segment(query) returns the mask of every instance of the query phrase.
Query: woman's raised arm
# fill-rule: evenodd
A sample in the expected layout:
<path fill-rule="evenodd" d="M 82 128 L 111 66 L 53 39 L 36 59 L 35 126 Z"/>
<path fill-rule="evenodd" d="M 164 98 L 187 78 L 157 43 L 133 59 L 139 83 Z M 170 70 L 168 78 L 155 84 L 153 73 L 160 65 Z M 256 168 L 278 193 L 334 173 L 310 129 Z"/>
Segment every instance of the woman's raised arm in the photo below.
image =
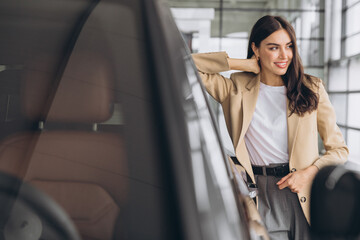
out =
<path fill-rule="evenodd" d="M 192 54 L 192 57 L 204 84 L 209 94 L 217 101 L 221 103 L 228 95 L 232 90 L 236 88 L 235 84 L 232 79 L 226 78 L 218 73 L 231 70 L 235 70 L 258 73 L 260 69 L 256 59 L 239 59 L 229 58 L 226 52 L 212 52 L 210 53 L 204 53 Z"/>

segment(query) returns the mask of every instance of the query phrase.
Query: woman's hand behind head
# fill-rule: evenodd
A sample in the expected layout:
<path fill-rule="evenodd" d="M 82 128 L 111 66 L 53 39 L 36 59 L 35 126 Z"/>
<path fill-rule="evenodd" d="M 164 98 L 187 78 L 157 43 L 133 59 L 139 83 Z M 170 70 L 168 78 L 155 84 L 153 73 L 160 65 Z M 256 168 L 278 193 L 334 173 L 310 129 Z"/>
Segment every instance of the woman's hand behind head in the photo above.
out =
<path fill-rule="evenodd" d="M 251 65 L 251 69 L 250 72 L 252 72 L 256 74 L 260 73 L 260 67 L 258 59 L 257 59 L 254 54 L 251 58 L 252 59 L 248 59 L 251 61 L 250 67 Z"/>
<path fill-rule="evenodd" d="M 236 70 L 248 72 L 252 72 L 256 74 L 258 74 L 260 71 L 260 67 L 257 60 L 255 58 L 247 59 L 243 59 L 227 58 L 230 70 Z"/>

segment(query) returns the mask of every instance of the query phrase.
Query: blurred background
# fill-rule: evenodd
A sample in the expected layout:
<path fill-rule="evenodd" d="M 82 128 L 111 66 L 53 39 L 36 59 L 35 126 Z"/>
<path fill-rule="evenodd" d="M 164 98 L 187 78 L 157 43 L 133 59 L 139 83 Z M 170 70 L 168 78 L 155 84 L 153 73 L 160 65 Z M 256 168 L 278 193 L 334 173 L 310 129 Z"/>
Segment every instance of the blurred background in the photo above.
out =
<path fill-rule="evenodd" d="M 284 16 L 294 26 L 297 36 L 299 50 L 306 73 L 314 75 L 323 79 L 331 101 L 336 111 L 338 124 L 350 149 L 350 161 L 360 164 L 360 32 L 360 0 L 229 0 L 167 0 L 179 29 L 182 33 L 189 47 L 192 52 L 227 51 L 230 57 L 239 58 L 246 58 L 247 46 L 251 28 L 258 19 L 266 14 Z M 220 131 L 226 148 L 229 154 L 233 153 L 233 149 L 225 127 L 222 111 L 217 104 L 213 101 L 213 110 L 218 118 Z M 320 138 L 319 140 L 320 153 L 324 152 Z M 231 72 L 224 72 L 224 76 L 229 76 Z"/>

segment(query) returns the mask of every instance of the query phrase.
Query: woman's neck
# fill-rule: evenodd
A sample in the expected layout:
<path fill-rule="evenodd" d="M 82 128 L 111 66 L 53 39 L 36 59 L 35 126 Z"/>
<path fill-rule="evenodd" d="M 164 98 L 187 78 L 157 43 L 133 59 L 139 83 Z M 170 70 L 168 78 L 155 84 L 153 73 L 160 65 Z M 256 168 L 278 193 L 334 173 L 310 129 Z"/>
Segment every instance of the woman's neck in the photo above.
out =
<path fill-rule="evenodd" d="M 261 73 L 260 77 L 260 81 L 265 84 L 271 86 L 283 86 L 284 84 L 284 83 L 280 75 L 273 75 L 275 74 L 269 75 L 270 74 Z"/>

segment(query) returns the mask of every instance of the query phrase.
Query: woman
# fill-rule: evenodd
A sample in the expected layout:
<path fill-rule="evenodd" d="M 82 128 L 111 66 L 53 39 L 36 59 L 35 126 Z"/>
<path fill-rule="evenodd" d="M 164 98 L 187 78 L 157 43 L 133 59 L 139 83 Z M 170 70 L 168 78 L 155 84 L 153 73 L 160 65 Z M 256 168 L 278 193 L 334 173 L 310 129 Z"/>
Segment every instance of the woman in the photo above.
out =
<path fill-rule="evenodd" d="M 193 58 L 207 91 L 222 105 L 229 134 L 232 140 L 237 158 L 253 182 L 257 184 L 259 194 L 257 200 L 259 212 L 269 232 L 270 237 L 274 239 L 309 239 L 309 218 L 310 190 L 312 181 L 319 169 L 327 165 L 344 163 L 348 155 L 348 151 L 341 133 L 336 123 L 335 113 L 321 80 L 315 77 L 304 74 L 296 43 L 295 31 L 285 19 L 275 16 L 264 16 L 256 22 L 252 30 L 249 41 L 247 59 L 230 59 L 225 52 L 198 54 L 194 54 Z M 322 139 L 326 152 L 323 156 L 319 156 L 318 145 L 318 131 Z M 230 70 L 238 70 L 245 71 L 233 73 L 230 78 L 226 78 L 217 73 Z"/>

